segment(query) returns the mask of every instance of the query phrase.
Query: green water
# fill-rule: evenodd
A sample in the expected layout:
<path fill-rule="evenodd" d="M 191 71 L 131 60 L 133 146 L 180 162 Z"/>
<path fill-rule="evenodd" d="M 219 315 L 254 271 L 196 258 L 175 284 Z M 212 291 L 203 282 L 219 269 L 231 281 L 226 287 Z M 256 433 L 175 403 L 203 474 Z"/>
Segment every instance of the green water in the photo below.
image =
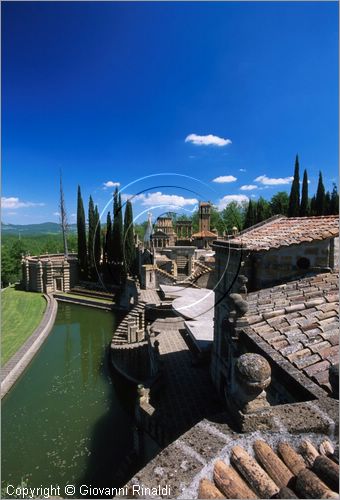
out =
<path fill-rule="evenodd" d="M 132 390 L 113 378 L 109 370 L 107 349 L 117 320 L 113 313 L 75 305 L 60 303 L 54 328 L 40 350 L 22 376 L 2 401 L 2 489 L 9 484 L 16 486 L 23 481 L 31 487 L 58 485 L 62 488 L 68 483 L 100 486 L 116 486 L 116 474 L 133 445 L 133 423 L 126 405 L 122 403 L 122 394 L 128 404 L 133 402 Z"/>

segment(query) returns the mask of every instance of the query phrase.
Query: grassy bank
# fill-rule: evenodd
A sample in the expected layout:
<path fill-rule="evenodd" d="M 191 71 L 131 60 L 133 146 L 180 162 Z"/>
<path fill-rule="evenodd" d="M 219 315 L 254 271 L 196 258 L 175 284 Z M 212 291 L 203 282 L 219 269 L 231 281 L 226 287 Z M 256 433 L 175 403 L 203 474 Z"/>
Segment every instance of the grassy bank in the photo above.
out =
<path fill-rule="evenodd" d="M 46 306 L 46 301 L 42 294 L 18 290 L 12 285 L 1 293 L 2 304 L 1 307 L 1 363 L 3 364 L 8 361 L 34 331 L 39 324 L 43 316 Z"/>

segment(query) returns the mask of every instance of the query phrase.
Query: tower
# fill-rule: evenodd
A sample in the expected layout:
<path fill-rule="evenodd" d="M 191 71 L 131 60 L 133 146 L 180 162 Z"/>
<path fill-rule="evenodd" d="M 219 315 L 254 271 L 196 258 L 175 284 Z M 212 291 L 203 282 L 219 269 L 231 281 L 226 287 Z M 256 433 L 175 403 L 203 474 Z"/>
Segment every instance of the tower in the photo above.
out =
<path fill-rule="evenodd" d="M 211 204 L 208 202 L 200 202 L 199 207 L 199 232 L 207 231 L 210 232 L 210 226 L 211 208 Z"/>

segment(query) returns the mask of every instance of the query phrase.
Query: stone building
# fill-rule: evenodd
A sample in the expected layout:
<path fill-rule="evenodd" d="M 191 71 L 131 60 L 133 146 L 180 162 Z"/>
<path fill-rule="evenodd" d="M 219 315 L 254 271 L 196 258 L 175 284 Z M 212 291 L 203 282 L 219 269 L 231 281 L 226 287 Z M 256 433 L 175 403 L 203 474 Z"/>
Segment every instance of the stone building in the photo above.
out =
<path fill-rule="evenodd" d="M 335 271 L 337 260 L 336 251 L 339 232 L 337 216 L 295 218 L 275 217 L 226 241 L 215 241 L 217 282 L 215 290 L 214 329 L 211 370 L 213 380 L 219 392 L 234 405 L 236 359 L 244 352 L 258 352 L 270 359 L 271 367 L 275 366 L 275 376 L 272 380 L 270 397 L 273 404 L 322 397 L 321 390 L 329 394 L 332 390 L 329 380 L 329 368 L 338 362 L 338 277 Z M 290 373 L 290 377 L 284 376 L 285 371 Z"/>
<path fill-rule="evenodd" d="M 236 277 L 240 274 L 245 275 L 248 281 L 247 286 L 248 291 L 252 291 L 303 275 L 312 272 L 319 272 L 331 269 L 337 266 L 339 239 L 339 216 L 330 216 L 289 218 L 282 216 L 275 216 L 261 223 L 232 236 L 228 239 L 215 241 L 213 245 L 215 252 L 216 267 L 220 270 L 218 293 L 226 294 L 228 292 L 238 288 Z"/>
<path fill-rule="evenodd" d="M 172 218 L 170 217 L 158 217 L 152 237 L 153 246 L 156 248 L 162 248 L 175 245 L 176 240 L 177 236 L 174 230 Z"/>
<path fill-rule="evenodd" d="M 210 202 L 200 202 L 199 207 L 199 229 L 198 233 L 194 233 L 192 236 L 193 245 L 194 245 L 198 248 L 208 248 L 217 237 L 217 233 L 210 230 L 211 206 Z"/>
<path fill-rule="evenodd" d="M 42 293 L 51 293 L 59 291 L 68 292 L 78 283 L 78 259 L 77 254 L 69 254 L 67 257 L 63 254 L 50 254 L 39 256 L 29 256 L 22 259 L 22 283 L 27 291 L 34 291 Z"/>

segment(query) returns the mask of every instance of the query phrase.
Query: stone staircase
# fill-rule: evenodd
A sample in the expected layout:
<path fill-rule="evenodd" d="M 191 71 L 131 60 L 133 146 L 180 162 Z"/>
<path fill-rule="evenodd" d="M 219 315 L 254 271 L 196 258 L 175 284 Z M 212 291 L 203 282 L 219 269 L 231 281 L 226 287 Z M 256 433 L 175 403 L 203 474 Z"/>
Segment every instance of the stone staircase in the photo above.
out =
<path fill-rule="evenodd" d="M 139 317 L 140 313 L 144 313 L 145 306 L 145 302 L 140 301 L 139 303 L 132 308 L 129 312 L 122 320 L 119 324 L 113 335 L 111 345 L 112 348 L 115 348 L 116 346 L 128 344 L 128 327 L 129 323 L 133 321 L 138 325 L 139 321 Z M 144 330 L 144 323 L 143 328 Z"/>
<path fill-rule="evenodd" d="M 155 266 L 154 268 L 157 276 L 158 276 L 158 278 L 159 284 L 163 284 L 172 285 L 176 283 L 178 279 L 169 273 Z"/>
<path fill-rule="evenodd" d="M 195 269 L 191 274 L 189 277 L 185 277 L 184 282 L 189 284 L 193 287 L 196 288 L 200 288 L 196 283 L 197 280 L 203 275 L 207 273 L 213 271 L 211 270 L 213 269 L 199 261 L 195 261 L 194 266 L 195 264 Z"/>

